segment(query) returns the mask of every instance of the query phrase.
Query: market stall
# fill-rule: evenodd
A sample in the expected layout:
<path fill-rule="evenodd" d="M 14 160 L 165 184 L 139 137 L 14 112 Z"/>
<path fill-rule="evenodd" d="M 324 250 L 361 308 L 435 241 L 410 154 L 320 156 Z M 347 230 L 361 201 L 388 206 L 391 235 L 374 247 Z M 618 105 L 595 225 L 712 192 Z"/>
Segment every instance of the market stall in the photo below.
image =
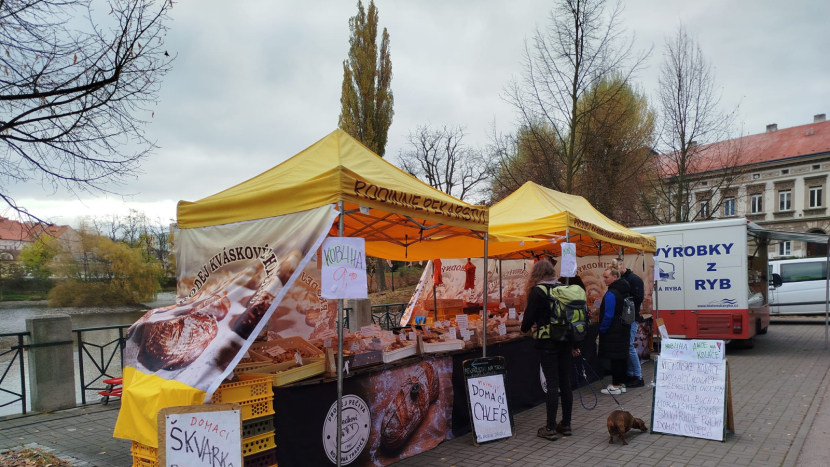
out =
<path fill-rule="evenodd" d="M 291 371 L 297 378 L 315 374 L 326 353 L 334 368 L 336 384 L 326 384 L 334 425 L 327 428 L 334 433 L 345 433 L 346 412 L 354 409 L 355 398 L 343 392 L 344 366 L 379 363 L 388 352 L 411 348 L 410 341 L 366 329 L 365 335 L 345 335 L 342 326 L 342 301 L 304 318 L 319 338 L 316 346 L 300 336 L 290 335 L 297 319 L 271 320 L 276 311 L 300 278 L 322 300 L 312 278 L 303 276 L 321 256 L 319 249 L 326 236 L 365 238 L 365 254 L 397 260 L 416 260 L 451 255 L 458 242 L 477 245 L 485 256 L 490 238 L 487 234 L 488 208 L 468 204 L 436 190 L 411 177 L 374 154 L 339 129 L 287 161 L 247 181 L 197 202 L 179 202 L 176 247 L 179 287 L 177 305 L 147 312 L 127 333 L 122 407 L 113 435 L 134 441 L 134 453 L 146 454 L 157 446 L 156 414 L 164 407 L 201 404 L 220 393 L 227 398 L 227 381 L 241 388 L 256 387 L 239 377 L 249 369 L 267 367 L 274 383 Z M 257 398 L 252 395 L 241 402 L 249 419 L 273 415 L 273 401 L 268 397 Z M 348 439 L 329 435 L 319 447 L 336 464 L 342 463 Z M 421 329 L 408 331 L 420 346 L 462 348 L 464 343 L 438 341 L 436 334 Z M 438 384 L 434 367 L 422 367 L 419 374 L 426 382 Z M 385 414 L 375 413 L 371 419 L 382 422 Z M 433 446 L 444 438 L 433 438 Z"/>

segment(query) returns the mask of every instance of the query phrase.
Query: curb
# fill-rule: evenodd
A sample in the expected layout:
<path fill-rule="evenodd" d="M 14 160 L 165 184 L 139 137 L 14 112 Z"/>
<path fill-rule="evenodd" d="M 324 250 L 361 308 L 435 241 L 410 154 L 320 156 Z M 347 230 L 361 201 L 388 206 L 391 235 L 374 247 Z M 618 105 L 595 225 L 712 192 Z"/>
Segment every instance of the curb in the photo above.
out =
<path fill-rule="evenodd" d="M 822 388 L 824 393 L 827 393 L 828 384 L 830 384 L 830 369 L 828 369 L 808 409 L 807 414 L 783 462 L 781 467 L 794 467 L 800 454 L 806 439 L 807 435 L 813 424 L 814 419 L 817 412 L 818 406 L 821 402 Z"/>

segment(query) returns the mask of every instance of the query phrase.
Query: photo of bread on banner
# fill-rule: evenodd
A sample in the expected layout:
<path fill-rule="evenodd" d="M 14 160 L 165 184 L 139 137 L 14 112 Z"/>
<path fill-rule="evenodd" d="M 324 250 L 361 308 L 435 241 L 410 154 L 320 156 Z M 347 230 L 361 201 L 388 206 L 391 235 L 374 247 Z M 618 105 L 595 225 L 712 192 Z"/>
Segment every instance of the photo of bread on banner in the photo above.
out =
<path fill-rule="evenodd" d="M 590 308 L 594 308 L 594 304 L 597 300 L 601 301 L 606 290 L 606 287 L 602 279 L 602 270 L 589 270 L 580 273 L 580 276 L 585 286 L 587 298 L 587 303 Z"/>
<path fill-rule="evenodd" d="M 392 451 L 402 448 L 425 419 L 431 404 L 437 400 L 439 395 L 439 385 L 438 376 L 430 363 L 424 362 L 416 367 L 401 386 L 391 405 L 386 410 L 381 425 L 380 444 L 385 450 Z"/>
<path fill-rule="evenodd" d="M 127 330 L 127 338 L 135 343 L 137 350 L 137 360 L 148 370 L 155 372 L 161 370 L 175 371 L 186 368 L 200 357 L 222 329 L 234 331 L 242 340 L 247 339 L 273 302 L 275 295 L 293 273 L 302 258 L 302 252 L 294 250 L 290 252 L 279 265 L 275 273 L 268 278 L 260 262 L 232 276 L 225 271 L 216 271 L 213 276 L 196 295 L 178 304 L 154 310 L 146 314 Z M 224 348 L 216 349 L 216 364 L 229 363 L 241 346 L 238 342 L 226 341 Z"/>

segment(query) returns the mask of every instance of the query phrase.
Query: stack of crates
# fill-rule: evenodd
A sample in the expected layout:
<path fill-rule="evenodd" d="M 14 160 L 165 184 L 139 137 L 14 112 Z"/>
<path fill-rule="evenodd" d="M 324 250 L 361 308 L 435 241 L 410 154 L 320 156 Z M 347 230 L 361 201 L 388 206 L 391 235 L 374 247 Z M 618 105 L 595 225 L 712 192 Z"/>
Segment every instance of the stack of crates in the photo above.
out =
<path fill-rule="evenodd" d="M 277 465 L 274 425 L 274 420 L 272 379 L 268 377 L 223 384 L 215 392 L 212 399 L 213 403 L 238 403 L 241 407 L 243 426 L 242 450 L 244 458 L 244 467 L 271 467 Z"/>
<path fill-rule="evenodd" d="M 272 382 L 270 378 L 264 378 L 239 382 L 223 384 L 215 392 L 212 399 L 213 403 L 236 403 L 240 405 L 243 424 L 242 437 L 242 451 L 244 458 L 244 467 L 272 467 L 277 465 L 274 425 L 273 395 Z M 133 459 L 133 467 L 158 467 L 158 453 L 156 448 L 133 441 L 131 451 Z"/>

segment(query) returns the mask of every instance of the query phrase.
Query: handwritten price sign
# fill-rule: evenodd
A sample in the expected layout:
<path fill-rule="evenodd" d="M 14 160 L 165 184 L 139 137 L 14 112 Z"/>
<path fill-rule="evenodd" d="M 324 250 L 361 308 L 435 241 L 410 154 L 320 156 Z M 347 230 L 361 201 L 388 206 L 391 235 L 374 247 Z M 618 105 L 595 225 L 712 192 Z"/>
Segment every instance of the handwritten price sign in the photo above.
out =
<path fill-rule="evenodd" d="M 365 241 L 361 238 L 329 237 L 324 240 L 322 247 L 322 279 L 321 296 L 327 299 L 368 298 L 365 256 Z"/>

